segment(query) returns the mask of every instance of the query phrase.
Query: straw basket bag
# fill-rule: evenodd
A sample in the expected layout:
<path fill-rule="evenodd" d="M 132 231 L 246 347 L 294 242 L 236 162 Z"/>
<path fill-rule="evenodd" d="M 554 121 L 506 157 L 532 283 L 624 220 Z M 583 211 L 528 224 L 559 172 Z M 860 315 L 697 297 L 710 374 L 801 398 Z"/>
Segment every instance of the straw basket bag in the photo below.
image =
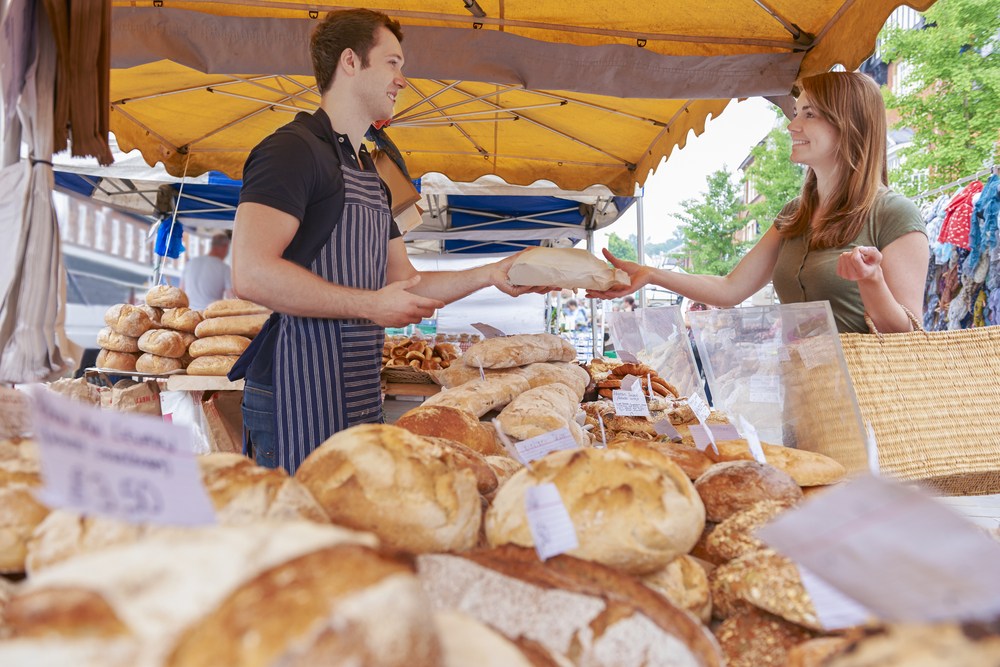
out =
<path fill-rule="evenodd" d="M 879 334 L 866 313 L 866 320 L 875 335 L 841 334 L 840 339 L 850 376 L 864 420 L 873 426 L 878 446 L 880 467 L 884 474 L 906 480 L 921 480 L 947 495 L 979 495 L 1000 493 L 1000 326 L 941 332 L 925 332 L 916 317 L 906 310 L 916 330 L 909 333 Z"/>

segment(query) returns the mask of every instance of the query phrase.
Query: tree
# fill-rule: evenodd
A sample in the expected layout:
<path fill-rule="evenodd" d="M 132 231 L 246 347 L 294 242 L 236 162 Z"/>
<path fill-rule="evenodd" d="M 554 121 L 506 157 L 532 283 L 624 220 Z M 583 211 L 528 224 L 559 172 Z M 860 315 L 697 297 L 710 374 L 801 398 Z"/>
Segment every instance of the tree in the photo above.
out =
<path fill-rule="evenodd" d="M 679 228 L 674 230 L 674 235 L 666 241 L 660 242 L 653 242 L 651 238 L 647 238 L 644 246 L 644 250 L 647 255 L 651 257 L 662 254 L 668 256 L 670 252 L 684 243 L 684 237 Z M 633 234 L 628 236 L 628 243 L 634 247 L 637 247 L 637 236 Z"/>
<path fill-rule="evenodd" d="M 967 176 L 993 164 L 1000 158 L 1000 112 L 1000 13 L 995 0 L 940 0 L 925 13 L 925 28 L 888 31 L 885 49 L 893 61 L 910 65 L 902 84 L 905 94 L 886 94 L 887 107 L 897 112 L 899 120 L 894 127 L 911 127 L 914 132 L 912 145 L 900 150 L 905 162 L 889 176 L 894 188 L 913 196 L 922 188 L 938 186 Z"/>
<path fill-rule="evenodd" d="M 733 239 L 734 233 L 746 225 L 746 220 L 736 217 L 742 208 L 740 186 L 733 181 L 732 174 L 724 167 L 707 178 L 708 192 L 702 194 L 702 199 L 690 199 L 680 203 L 686 213 L 680 216 L 682 229 L 686 240 L 686 250 L 691 256 L 693 273 L 726 275 L 737 263 L 753 242 L 736 243 Z"/>
<path fill-rule="evenodd" d="M 635 246 L 617 236 L 617 233 L 611 233 L 608 238 L 608 249 L 612 254 L 620 259 L 628 261 L 637 262 L 638 258 L 637 252 Z"/>
<path fill-rule="evenodd" d="M 774 128 L 760 143 L 751 150 L 752 162 L 745 171 L 743 182 L 751 181 L 758 194 L 763 195 L 764 199 L 747 207 L 749 212 L 746 222 L 753 221 L 758 222 L 758 235 L 762 235 L 770 226 L 785 204 L 799 195 L 805 176 L 805 170 L 801 165 L 791 162 L 791 137 L 786 128 Z M 775 107 L 776 114 L 783 119 L 785 114 Z"/>

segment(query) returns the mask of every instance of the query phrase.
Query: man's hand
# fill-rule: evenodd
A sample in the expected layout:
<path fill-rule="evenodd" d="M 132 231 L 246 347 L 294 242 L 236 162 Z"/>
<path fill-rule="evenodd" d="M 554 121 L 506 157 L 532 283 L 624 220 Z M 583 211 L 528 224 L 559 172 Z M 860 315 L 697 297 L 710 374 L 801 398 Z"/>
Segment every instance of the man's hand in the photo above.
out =
<path fill-rule="evenodd" d="M 371 320 L 380 326 L 395 328 L 418 323 L 424 318 L 432 316 L 435 310 L 444 307 L 446 303 L 436 300 L 427 298 L 405 291 L 419 284 L 421 278 L 419 274 L 408 279 L 392 283 L 374 293 Z"/>
<path fill-rule="evenodd" d="M 603 253 L 607 260 L 617 269 L 622 269 L 629 275 L 630 285 L 615 286 L 605 291 L 587 291 L 586 298 L 611 299 L 631 294 L 650 283 L 652 278 L 652 269 L 635 263 L 618 259 L 605 248 Z"/>
<path fill-rule="evenodd" d="M 508 274 L 509 271 L 518 256 L 528 250 L 523 250 L 496 263 L 488 266 L 490 270 L 489 277 L 489 283 L 509 295 L 515 297 L 528 293 L 538 293 L 543 294 L 556 288 L 545 286 L 516 286 L 511 283 Z"/>

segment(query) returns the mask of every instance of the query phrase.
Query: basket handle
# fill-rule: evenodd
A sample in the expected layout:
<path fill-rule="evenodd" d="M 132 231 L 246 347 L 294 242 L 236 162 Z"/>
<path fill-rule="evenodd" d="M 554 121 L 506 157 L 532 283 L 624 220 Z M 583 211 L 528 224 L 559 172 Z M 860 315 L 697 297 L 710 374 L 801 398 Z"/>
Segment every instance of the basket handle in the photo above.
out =
<path fill-rule="evenodd" d="M 921 331 L 926 333 L 922 324 L 911 311 L 902 304 L 898 304 L 908 317 L 914 328 L 914 331 Z M 869 328 L 869 332 L 876 335 L 881 343 L 883 340 L 883 334 L 879 332 L 870 316 L 866 310 L 864 314 L 865 321 Z"/>

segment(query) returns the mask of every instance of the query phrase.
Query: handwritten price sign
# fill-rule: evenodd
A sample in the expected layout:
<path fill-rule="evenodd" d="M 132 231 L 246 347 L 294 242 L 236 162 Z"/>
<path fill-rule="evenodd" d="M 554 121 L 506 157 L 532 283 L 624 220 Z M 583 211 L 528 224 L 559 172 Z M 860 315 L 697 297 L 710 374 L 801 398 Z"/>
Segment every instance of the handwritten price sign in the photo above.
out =
<path fill-rule="evenodd" d="M 213 507 L 202 485 L 188 429 L 168 424 L 157 418 L 98 410 L 40 389 L 32 393 L 32 411 L 45 485 L 41 492 L 42 501 L 53 507 L 64 507 L 108 516 L 129 522 L 181 525 L 202 525 L 216 523 Z"/>

